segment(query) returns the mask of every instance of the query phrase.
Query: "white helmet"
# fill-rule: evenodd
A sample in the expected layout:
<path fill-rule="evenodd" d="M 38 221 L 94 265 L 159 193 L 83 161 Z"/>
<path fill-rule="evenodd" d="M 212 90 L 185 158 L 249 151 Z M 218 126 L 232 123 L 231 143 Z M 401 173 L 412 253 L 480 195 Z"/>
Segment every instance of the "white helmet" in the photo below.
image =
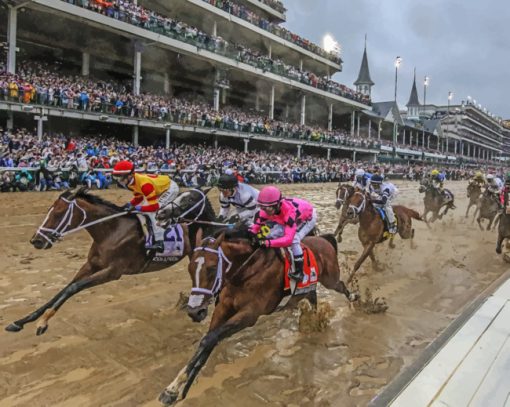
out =
<path fill-rule="evenodd" d="M 493 174 L 487 174 L 486 179 L 487 181 L 491 181 L 495 178 Z"/>
<path fill-rule="evenodd" d="M 365 175 L 365 171 L 362 169 L 356 169 L 355 173 L 355 177 L 357 178 L 362 177 Z"/>

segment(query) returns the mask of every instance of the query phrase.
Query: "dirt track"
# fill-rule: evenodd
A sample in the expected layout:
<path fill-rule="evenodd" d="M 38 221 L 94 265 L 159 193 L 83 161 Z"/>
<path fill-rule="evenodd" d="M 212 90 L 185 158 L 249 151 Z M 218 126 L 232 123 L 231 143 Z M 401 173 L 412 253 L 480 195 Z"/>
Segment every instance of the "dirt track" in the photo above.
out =
<path fill-rule="evenodd" d="M 244 331 L 225 341 L 214 352 L 182 406 L 363 406 L 446 327 L 477 294 L 509 268 L 495 253 L 496 232 L 482 232 L 463 217 L 466 208 L 465 183 L 452 183 L 448 185 L 456 195 L 458 209 L 428 230 L 424 224 L 415 224 L 418 249 L 411 251 L 408 243 L 397 239 L 397 248 L 391 251 L 385 243 L 375 253 L 385 266 L 383 272 L 372 271 L 369 259 L 362 268 L 359 280 L 362 294 L 367 286 L 378 296 L 386 297 L 390 309 L 384 314 L 369 315 L 350 309 L 344 297 L 320 288 L 319 301 L 328 301 L 337 312 L 326 332 L 306 335 L 298 332 L 297 310 L 261 318 L 254 328 Z M 189 291 L 190 280 L 183 264 L 159 273 L 131 277 L 83 292 L 68 301 L 51 321 L 45 336 L 36 337 L 34 323 L 17 334 L 0 331 L 0 406 L 159 406 L 155 399 L 192 355 L 207 325 L 192 323 L 185 314 L 174 307 L 180 293 Z M 72 235 L 49 251 L 36 251 L 28 242 L 57 194 L 53 193 L 1 194 L 0 237 L 2 260 L 0 275 L 0 325 L 4 326 L 32 311 L 53 296 L 73 275 L 84 261 L 91 240 L 85 232 Z M 288 186 L 285 190 L 313 201 L 319 209 L 321 231 L 333 231 L 339 216 L 333 206 L 335 184 Z M 339 258 L 343 268 L 353 265 L 360 249 L 355 226 L 347 226 Z M 422 195 L 417 194 L 417 184 L 401 183 L 398 202 L 422 211 Z M 122 191 L 107 191 L 102 196 L 121 204 L 128 195 Z M 210 194 L 215 204 L 218 195 Z"/>

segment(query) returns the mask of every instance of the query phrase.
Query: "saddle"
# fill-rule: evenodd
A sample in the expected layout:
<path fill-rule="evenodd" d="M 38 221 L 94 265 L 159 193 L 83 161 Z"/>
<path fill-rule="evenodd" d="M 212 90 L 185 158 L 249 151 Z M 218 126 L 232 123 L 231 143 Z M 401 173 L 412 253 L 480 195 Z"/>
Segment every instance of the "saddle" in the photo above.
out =
<path fill-rule="evenodd" d="M 164 230 L 164 245 L 165 249 L 163 253 L 159 253 L 151 259 L 154 262 L 172 263 L 176 262 L 182 258 L 184 251 L 184 233 L 181 224 L 175 224 Z M 152 223 L 150 217 L 141 214 L 137 214 L 137 217 L 140 222 L 145 238 L 146 244 L 151 244 L 153 234 L 151 231 L 161 227 Z"/>
<path fill-rule="evenodd" d="M 290 248 L 286 249 L 282 249 L 282 254 L 285 260 L 284 275 L 284 290 L 285 294 L 298 295 L 305 294 L 315 290 L 319 279 L 319 270 L 316 259 L 311 249 L 302 244 L 301 245 L 303 252 L 304 268 L 303 266 L 304 277 L 302 281 L 296 284 L 296 281 L 290 279 L 288 275 L 293 265 L 293 256 Z"/>

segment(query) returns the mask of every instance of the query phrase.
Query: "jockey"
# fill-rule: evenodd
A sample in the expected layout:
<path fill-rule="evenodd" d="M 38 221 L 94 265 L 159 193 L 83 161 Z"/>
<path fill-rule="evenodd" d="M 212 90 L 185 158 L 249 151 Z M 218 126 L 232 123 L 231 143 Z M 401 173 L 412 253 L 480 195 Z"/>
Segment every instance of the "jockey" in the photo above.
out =
<path fill-rule="evenodd" d="M 501 197 L 503 194 L 504 184 L 502 180 L 498 177 L 494 176 L 494 174 L 487 174 L 486 178 L 487 180 L 487 187 L 486 191 L 490 194 L 498 198 L 498 203 L 501 208 Z"/>
<path fill-rule="evenodd" d="M 291 246 L 292 253 L 294 258 L 294 272 L 289 273 L 289 277 L 297 281 L 302 281 L 304 276 L 303 269 L 303 251 L 300 243 L 302 239 L 310 233 L 315 226 L 317 221 L 317 214 L 315 209 L 312 204 L 304 200 L 295 198 L 283 198 L 282 194 L 278 188 L 274 186 L 266 186 L 260 192 L 257 201 L 260 209 L 255 216 L 255 220 L 250 229 L 251 233 L 258 234 L 263 226 L 270 222 L 283 226 L 283 236 L 277 238 L 265 237 L 258 242 L 263 246 L 270 248 L 279 248 Z"/>
<path fill-rule="evenodd" d="M 224 174 L 219 177 L 217 185 L 220 191 L 219 199 L 221 208 L 218 218 L 218 222 L 224 222 L 227 218 L 229 214 L 231 205 L 234 207 L 241 222 L 251 226 L 257 209 L 257 199 L 259 194 L 258 190 L 246 184 L 239 181 L 236 175 L 232 174 Z"/>
<path fill-rule="evenodd" d="M 375 206 L 384 208 L 389 223 L 388 230 L 389 234 L 395 234 L 397 231 L 397 226 L 395 222 L 395 217 L 393 209 L 391 203 L 393 199 L 398 191 L 394 184 L 388 182 L 384 182 L 384 177 L 380 175 L 373 175 L 371 179 L 371 194 L 372 202 Z"/>
<path fill-rule="evenodd" d="M 370 186 L 370 180 L 372 176 L 373 175 L 367 172 L 366 172 L 362 169 L 357 169 L 355 172 L 354 176 L 354 180 L 352 186 L 356 188 L 361 191 L 368 191 Z"/>
<path fill-rule="evenodd" d="M 160 252 L 164 251 L 164 230 L 160 228 L 156 228 L 156 214 L 159 209 L 167 205 L 177 197 L 179 190 L 177 184 L 165 175 L 141 174 L 135 172 L 134 164 L 128 160 L 118 162 L 114 167 L 112 175 L 119 186 L 131 190 L 134 194 L 134 198 L 123 207 L 125 211 L 132 211 L 134 210 L 145 213 L 151 220 L 153 239 L 152 245 L 146 245 L 146 249 Z"/>
<path fill-rule="evenodd" d="M 504 207 L 504 208 L 508 208 L 509 195 L 510 191 L 510 172 L 508 172 L 505 177 L 505 185 L 503 189 L 502 198 L 502 203 Z"/>
<path fill-rule="evenodd" d="M 443 187 L 445 179 L 446 178 L 444 173 L 439 172 L 439 170 L 435 169 L 430 172 L 430 173 L 429 177 L 433 187 L 439 192 L 442 194 L 443 192 Z"/>
<path fill-rule="evenodd" d="M 477 184 L 481 187 L 485 185 L 485 178 L 482 172 L 481 171 L 477 171 L 474 175 L 469 181 L 470 184 Z"/>

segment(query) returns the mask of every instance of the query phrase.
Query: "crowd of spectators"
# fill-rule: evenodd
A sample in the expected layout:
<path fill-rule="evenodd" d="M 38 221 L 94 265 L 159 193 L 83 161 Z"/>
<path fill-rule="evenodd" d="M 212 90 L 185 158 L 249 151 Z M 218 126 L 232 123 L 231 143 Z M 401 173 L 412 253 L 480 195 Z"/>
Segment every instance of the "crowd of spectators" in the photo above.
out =
<path fill-rule="evenodd" d="M 220 36 L 210 35 L 196 27 L 149 10 L 125 0 L 107 1 L 97 1 L 63 0 L 68 2 L 82 6 L 111 17 L 158 33 L 228 57 L 261 69 L 302 83 L 319 89 L 369 105 L 371 101 L 368 97 L 354 90 L 327 77 L 322 77 L 311 72 L 285 63 L 279 58 L 272 58 L 260 51 L 251 49 L 243 45 L 229 42 Z M 216 3 L 221 3 L 223 8 L 227 2 L 217 0 Z M 245 6 L 235 5 L 234 9 L 243 8 Z M 289 32 L 288 36 L 300 38 Z M 301 39 L 304 44 L 309 42 Z"/>
<path fill-rule="evenodd" d="M 277 0 L 258 0 L 260 1 L 274 9 L 279 12 L 283 14 L 287 11 L 287 10 L 281 1 Z"/>
<path fill-rule="evenodd" d="M 339 130 L 328 131 L 318 126 L 304 126 L 278 120 L 272 120 L 267 117 L 235 107 L 224 107 L 218 111 L 214 110 L 212 104 L 198 97 L 193 99 L 169 97 L 147 93 L 135 95 L 125 86 L 117 82 L 100 80 L 67 73 L 61 65 L 32 61 L 19 61 L 16 75 L 6 73 L 5 64 L 0 64 L 0 96 L 5 100 L 101 113 L 120 115 L 143 119 L 164 121 L 184 125 L 188 125 L 247 133 L 253 133 L 278 138 L 289 138 L 318 143 L 326 143 L 351 147 L 378 148 L 378 143 L 374 140 L 352 137 L 347 132 Z"/>
<path fill-rule="evenodd" d="M 29 130 L 4 131 L 0 130 L 1 137 L 0 154 L 0 191 L 60 190 L 81 185 L 99 189 L 108 188 L 112 182 L 110 170 L 120 160 L 128 159 L 133 161 L 139 170 L 152 173 L 167 173 L 183 186 L 214 185 L 219 175 L 229 169 L 251 183 L 279 183 L 347 181 L 352 179 L 355 169 L 362 167 L 373 172 L 375 165 L 382 174 L 392 177 L 405 177 L 409 179 L 420 179 L 432 166 L 392 164 L 377 164 L 365 162 L 354 163 L 348 159 L 335 158 L 328 160 L 323 156 L 303 156 L 299 158 L 294 154 L 283 152 L 271 153 L 263 151 L 252 151 L 245 153 L 229 147 L 214 148 L 209 146 L 188 144 L 174 145 L 168 149 L 161 145 L 137 146 L 125 141 L 101 136 L 89 137 L 69 137 L 62 134 L 46 135 L 41 142 Z M 473 171 L 458 168 L 447 169 L 449 179 L 466 179 Z"/>

